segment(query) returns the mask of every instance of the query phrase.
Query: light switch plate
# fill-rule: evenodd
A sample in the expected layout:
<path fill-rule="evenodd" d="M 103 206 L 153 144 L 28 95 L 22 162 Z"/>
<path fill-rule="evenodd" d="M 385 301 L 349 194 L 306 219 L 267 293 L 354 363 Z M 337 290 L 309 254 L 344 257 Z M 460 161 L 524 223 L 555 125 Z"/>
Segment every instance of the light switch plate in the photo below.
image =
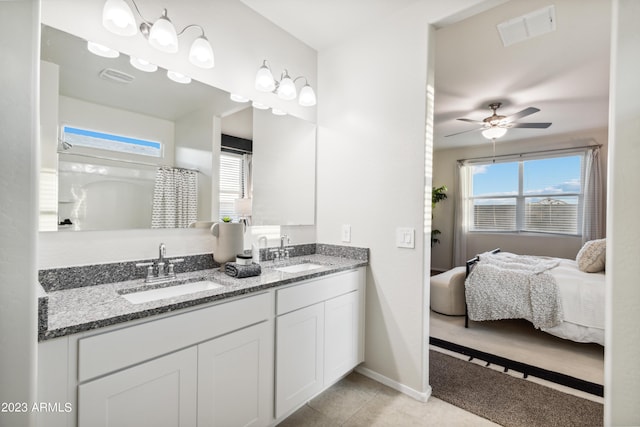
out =
<path fill-rule="evenodd" d="M 415 248 L 415 228 L 399 227 L 396 230 L 396 246 L 400 248 Z"/>
<path fill-rule="evenodd" d="M 342 239 L 341 237 L 342 242 L 348 243 L 351 242 L 351 226 L 348 224 L 343 224 L 342 227 Z"/>

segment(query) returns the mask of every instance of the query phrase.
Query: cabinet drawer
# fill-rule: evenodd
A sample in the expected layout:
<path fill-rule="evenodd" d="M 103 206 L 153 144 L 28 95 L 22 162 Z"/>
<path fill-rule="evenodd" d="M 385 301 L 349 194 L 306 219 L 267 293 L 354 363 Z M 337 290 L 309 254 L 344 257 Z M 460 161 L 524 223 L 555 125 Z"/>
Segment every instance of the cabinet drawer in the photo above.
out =
<path fill-rule="evenodd" d="M 295 286 L 283 289 L 277 291 L 277 315 L 279 315 L 329 299 L 358 289 L 360 282 L 360 270 L 352 270 L 346 272 L 317 279 Z"/>
<path fill-rule="evenodd" d="M 79 382 L 85 381 L 162 355 L 268 319 L 271 307 L 269 294 L 266 293 L 181 314 L 85 338 L 79 340 L 78 371 Z"/>

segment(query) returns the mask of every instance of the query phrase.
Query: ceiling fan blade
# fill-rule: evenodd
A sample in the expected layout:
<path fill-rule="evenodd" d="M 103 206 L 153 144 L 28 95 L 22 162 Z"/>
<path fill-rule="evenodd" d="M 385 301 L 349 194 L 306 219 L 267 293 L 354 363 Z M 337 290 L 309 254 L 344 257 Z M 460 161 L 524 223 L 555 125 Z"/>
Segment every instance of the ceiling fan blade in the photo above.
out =
<path fill-rule="evenodd" d="M 485 124 L 483 123 L 485 122 L 476 120 L 464 118 L 459 118 L 456 120 L 463 121 L 471 123 L 480 124 Z"/>
<path fill-rule="evenodd" d="M 540 109 L 533 107 L 529 107 L 519 112 L 504 118 L 503 121 L 507 122 L 511 122 L 516 120 L 522 118 L 540 111 Z"/>
<path fill-rule="evenodd" d="M 460 132 L 455 133 L 447 135 L 444 136 L 447 137 L 453 136 L 470 132 L 478 131 L 486 129 L 483 127 L 480 128 L 478 128 L 467 130 Z"/>
<path fill-rule="evenodd" d="M 552 123 L 546 122 L 542 122 L 540 123 L 516 123 L 510 124 L 509 128 L 537 128 L 544 129 L 550 127 Z"/>

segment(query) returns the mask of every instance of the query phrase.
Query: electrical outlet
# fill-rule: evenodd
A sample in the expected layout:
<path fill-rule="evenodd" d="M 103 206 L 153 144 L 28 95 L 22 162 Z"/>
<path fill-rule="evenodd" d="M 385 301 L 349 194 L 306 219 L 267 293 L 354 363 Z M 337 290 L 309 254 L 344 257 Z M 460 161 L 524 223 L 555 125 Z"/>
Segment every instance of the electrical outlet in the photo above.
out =
<path fill-rule="evenodd" d="M 347 242 L 345 243 L 351 242 L 351 226 L 347 224 L 343 224 L 342 227 L 342 239 L 341 237 L 342 242 Z"/>

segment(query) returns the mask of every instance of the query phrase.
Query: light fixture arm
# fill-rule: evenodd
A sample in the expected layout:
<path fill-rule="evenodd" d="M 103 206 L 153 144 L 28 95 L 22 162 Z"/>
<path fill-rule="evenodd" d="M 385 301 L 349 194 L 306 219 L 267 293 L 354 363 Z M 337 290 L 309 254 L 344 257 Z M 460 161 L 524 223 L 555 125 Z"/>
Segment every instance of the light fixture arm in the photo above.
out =
<path fill-rule="evenodd" d="M 190 24 L 185 27 L 180 31 L 176 34 L 179 36 L 180 36 L 188 29 L 192 27 L 194 27 L 199 29 L 201 33 L 201 37 L 207 38 L 206 37 L 205 32 L 203 27 L 197 24 Z"/>

